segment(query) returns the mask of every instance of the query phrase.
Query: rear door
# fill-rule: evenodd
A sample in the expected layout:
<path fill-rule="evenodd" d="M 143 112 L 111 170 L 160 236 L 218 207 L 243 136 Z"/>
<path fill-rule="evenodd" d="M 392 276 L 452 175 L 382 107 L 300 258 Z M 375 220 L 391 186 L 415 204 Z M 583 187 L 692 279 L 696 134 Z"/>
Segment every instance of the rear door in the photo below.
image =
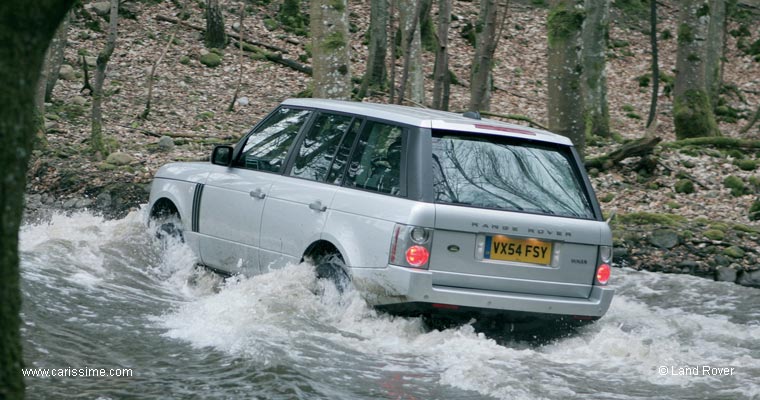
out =
<path fill-rule="evenodd" d="M 338 186 L 332 183 L 336 176 L 342 175 L 345 163 L 334 162 L 341 149 L 350 149 L 363 121 L 348 115 L 325 112 L 319 112 L 315 117 L 313 123 L 298 144 L 287 176 L 279 180 L 272 186 L 262 220 L 261 260 L 263 270 L 282 267 L 288 262 L 298 262 L 309 244 L 320 239 L 331 204 Z"/>
<path fill-rule="evenodd" d="M 435 285 L 521 293 L 573 297 L 588 297 L 592 286 L 604 222 L 597 220 L 590 197 L 569 146 L 545 144 L 496 136 L 479 135 L 475 136 L 455 132 L 439 131 L 433 133 L 433 182 L 436 207 L 436 218 L 430 265 Z"/>

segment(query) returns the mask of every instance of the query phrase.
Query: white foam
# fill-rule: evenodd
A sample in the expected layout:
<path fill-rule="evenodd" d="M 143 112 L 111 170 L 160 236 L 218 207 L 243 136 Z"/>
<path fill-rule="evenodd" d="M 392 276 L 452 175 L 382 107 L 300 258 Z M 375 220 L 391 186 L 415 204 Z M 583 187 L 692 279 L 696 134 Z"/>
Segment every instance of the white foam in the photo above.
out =
<path fill-rule="evenodd" d="M 314 281 L 313 268 L 305 263 L 253 278 L 239 278 L 229 283 L 218 293 L 197 299 L 158 319 L 168 337 L 185 340 L 197 347 L 212 347 L 232 354 L 253 357 L 267 363 L 309 361 L 301 346 L 305 342 L 320 343 L 326 340 L 332 345 L 319 345 L 326 357 L 357 353 L 363 358 L 384 361 L 383 371 L 438 374 L 438 383 L 499 398 L 556 398 L 577 396 L 573 389 L 579 378 L 591 378 L 597 370 L 613 379 L 635 380 L 644 384 L 689 387 L 700 383 L 692 377 L 660 376 L 655 369 L 662 365 L 734 364 L 740 362 L 750 368 L 760 368 L 760 359 L 749 356 L 739 359 L 745 348 L 726 349 L 726 343 L 757 342 L 760 332 L 748 326 L 733 324 L 726 317 L 686 313 L 676 308 L 657 308 L 625 295 L 617 296 L 607 316 L 595 325 L 585 328 L 581 334 L 541 347 L 516 348 L 506 347 L 473 330 L 469 325 L 442 331 L 425 331 L 418 318 L 396 318 L 376 313 L 353 291 L 341 297 L 328 289 L 321 297 L 319 283 Z M 651 284 L 667 277 L 637 276 Z M 558 368 L 566 374 L 551 373 Z"/>

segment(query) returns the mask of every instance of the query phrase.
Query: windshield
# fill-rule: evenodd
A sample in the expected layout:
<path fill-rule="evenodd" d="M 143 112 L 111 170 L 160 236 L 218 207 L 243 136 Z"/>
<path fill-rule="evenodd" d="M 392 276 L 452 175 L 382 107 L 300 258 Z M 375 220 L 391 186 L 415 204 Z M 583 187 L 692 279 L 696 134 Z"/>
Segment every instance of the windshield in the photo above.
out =
<path fill-rule="evenodd" d="M 477 207 L 590 219 L 594 219 L 594 213 L 580 175 L 574 167 L 574 161 L 570 148 L 563 146 L 541 145 L 528 141 L 491 136 L 472 136 L 438 131 L 433 134 L 433 184 L 436 203 L 460 204 Z"/>

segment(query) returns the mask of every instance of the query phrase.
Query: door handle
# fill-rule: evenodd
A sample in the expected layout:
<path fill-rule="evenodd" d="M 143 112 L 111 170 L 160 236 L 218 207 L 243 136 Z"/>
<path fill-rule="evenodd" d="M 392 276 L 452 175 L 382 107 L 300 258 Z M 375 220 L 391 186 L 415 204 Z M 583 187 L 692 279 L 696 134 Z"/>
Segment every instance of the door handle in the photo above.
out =
<path fill-rule="evenodd" d="M 249 193 L 252 198 L 260 199 L 264 199 L 266 196 L 266 195 L 260 188 L 256 188 L 258 189 L 252 191 Z"/>
<path fill-rule="evenodd" d="M 327 210 L 327 206 L 322 205 L 321 201 L 318 200 L 314 202 L 309 204 L 309 208 L 316 211 L 321 212 L 323 212 Z"/>

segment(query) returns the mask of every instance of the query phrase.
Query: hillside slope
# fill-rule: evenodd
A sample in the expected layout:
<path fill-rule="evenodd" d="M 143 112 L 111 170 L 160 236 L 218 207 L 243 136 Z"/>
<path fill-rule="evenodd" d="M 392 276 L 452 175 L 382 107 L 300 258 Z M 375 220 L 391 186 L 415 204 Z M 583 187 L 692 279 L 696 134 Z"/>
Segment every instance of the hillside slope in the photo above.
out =
<path fill-rule="evenodd" d="M 248 101 L 227 112 L 239 75 L 238 50 L 232 45 L 223 50 L 221 65 L 212 69 L 199 63 L 205 53 L 200 31 L 155 19 L 159 16 L 175 17 L 180 12 L 171 1 L 125 3 L 135 19 L 120 19 L 118 44 L 110 63 L 105 88 L 104 127 L 120 157 L 98 161 L 87 151 L 91 97 L 79 92 L 83 85 L 82 62 L 90 62 L 104 44 L 107 22 L 96 14 L 94 4 L 88 2 L 74 14 L 65 61 L 74 68 L 55 88 L 53 103 L 46 106 L 47 148 L 36 151 L 29 173 L 29 203 L 32 210 L 43 205 L 70 208 L 90 207 L 116 216 L 148 199 L 144 189 L 159 166 L 173 160 L 199 160 L 207 157 L 214 143 L 233 143 L 279 102 L 308 89 L 311 77 L 248 52 L 244 55 L 241 97 Z M 661 147 L 656 151 L 658 162 L 650 172 L 639 173 L 638 159 L 627 160 L 622 166 L 603 173 L 592 172 L 594 185 L 606 211 L 631 216 L 618 222 L 618 254 L 636 266 L 712 274 L 721 266 L 737 271 L 756 268 L 760 225 L 750 220 L 748 210 L 760 191 L 760 177 L 756 169 L 757 150 L 692 148 L 679 151 Z M 538 0 L 510 2 L 510 14 L 496 56 L 492 112 L 522 114 L 540 122 L 546 121 L 546 10 Z M 642 85 L 650 69 L 650 51 L 646 10 L 613 8 L 607 71 L 608 77 L 611 126 L 619 141 L 643 137 L 651 89 Z M 723 134 L 738 138 L 740 129 L 760 102 L 760 63 L 742 50 L 760 38 L 753 7 L 741 19 L 732 21 L 729 29 L 739 35 L 728 35 L 724 81 L 737 90 L 726 93 L 725 111 L 740 110 L 732 122 L 720 122 Z M 286 32 L 274 23 L 277 5 L 248 5 L 243 27 L 245 38 L 282 48 L 282 57 L 308 64 L 309 39 Z M 464 26 L 477 18 L 477 2 L 455 1 L 450 34 L 451 66 L 460 84 L 452 86 L 451 110 L 464 110 L 468 99 L 468 70 L 473 49 L 460 34 Z M 675 2 L 667 0 L 660 3 L 660 70 L 670 76 L 674 74 L 677 24 Z M 363 72 L 367 49 L 363 41 L 368 24 L 369 0 L 350 2 L 352 32 L 352 74 L 359 78 Z M 660 89 L 656 135 L 673 142 L 672 99 Z M 152 112 L 147 120 L 137 119 L 145 107 L 150 69 L 165 46 L 174 28 L 177 35 L 155 77 Z M 678 242 L 673 248 L 650 248 L 653 231 L 663 228 L 675 229 Z M 202 2 L 188 2 L 189 24 L 204 26 Z M 229 28 L 237 21 L 238 3 L 222 0 L 226 21 Z M 597 141 L 588 148 L 589 155 L 602 154 L 618 146 L 616 141 Z M 696 193 L 676 193 L 675 184 L 686 175 L 696 184 Z M 716 222 L 727 222 L 720 241 L 703 236 Z M 745 186 L 733 194 L 722 182 L 732 174 Z M 424 53 L 424 71 L 432 75 L 433 53 Z M 159 136 L 174 135 L 174 146 L 158 147 Z M 740 247 L 742 257 L 723 256 L 725 248 Z M 677 265 L 705 247 L 704 253 L 683 268 Z M 758 139 L 760 128 L 756 126 L 744 137 Z M 644 213 L 663 215 L 668 218 L 651 220 Z M 433 81 L 427 80 L 426 87 L 429 99 Z M 365 101 L 386 102 L 382 96 Z"/>

